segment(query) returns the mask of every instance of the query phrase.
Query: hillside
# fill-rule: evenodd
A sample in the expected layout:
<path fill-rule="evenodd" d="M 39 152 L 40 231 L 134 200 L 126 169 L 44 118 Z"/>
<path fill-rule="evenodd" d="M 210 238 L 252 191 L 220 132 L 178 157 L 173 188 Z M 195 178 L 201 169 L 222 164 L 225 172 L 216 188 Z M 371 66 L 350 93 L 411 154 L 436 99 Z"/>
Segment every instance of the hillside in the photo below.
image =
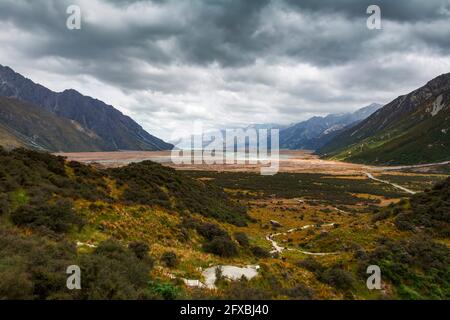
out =
<path fill-rule="evenodd" d="M 56 116 L 55 114 L 21 101 L 4 97 L 0 97 L 0 145 L 9 149 L 21 146 L 36 149 L 55 151 L 99 151 L 103 149 L 102 140 L 92 132 L 84 129 L 78 124 L 70 120 Z"/>
<path fill-rule="evenodd" d="M 431 190 L 397 202 L 403 194 L 387 185 L 361 178 L 289 173 L 272 176 L 263 176 L 251 173 L 179 172 L 149 161 L 113 169 L 103 169 L 68 161 L 63 158 L 25 149 L 0 150 L 0 299 L 378 299 L 383 298 L 448 299 L 449 227 L 448 207 L 449 181 L 439 184 Z M 259 266 L 256 278 L 228 281 L 213 269 L 211 283 L 217 290 L 197 286 L 212 266 Z M 367 276 L 364 269 L 373 263 L 382 266 L 383 290 L 368 291 L 365 285 Z M 82 272 L 82 290 L 66 290 L 66 270 L 68 265 L 79 265 Z M 420 186 L 443 176 L 401 176 L 396 177 Z"/>
<path fill-rule="evenodd" d="M 223 190 L 210 184 L 206 185 L 183 174 L 149 161 L 117 169 L 101 170 L 74 162 L 66 162 L 64 158 L 25 149 L 16 149 L 8 152 L 0 148 L 0 276 L 0 299 L 159 299 L 171 297 L 179 291 L 173 284 L 156 280 L 150 283 L 149 273 L 155 264 L 148 254 L 151 245 L 180 246 L 187 242 L 190 233 L 188 224 L 182 228 L 183 221 L 187 219 L 205 236 L 215 231 L 226 243 L 228 235 L 215 225 L 200 222 L 203 216 L 217 222 L 225 221 L 233 225 L 245 226 L 250 220 L 244 208 L 230 200 Z M 65 269 L 72 264 L 80 265 L 83 271 L 83 290 L 70 292 L 65 286 Z M 96 241 L 95 249 L 88 250 L 90 246 L 79 241 Z M 99 268 L 105 273 L 98 273 Z"/>
<path fill-rule="evenodd" d="M 439 76 L 422 87 L 406 95 L 399 97 L 356 126 L 343 132 L 317 152 L 321 155 L 335 159 L 362 163 L 383 164 L 414 164 L 444 161 L 450 159 L 450 73 Z"/>
<path fill-rule="evenodd" d="M 297 149 L 316 150 L 322 147 L 347 127 L 352 127 L 372 114 L 382 106 L 378 104 L 375 103 L 351 113 L 339 114 L 333 114 L 323 117 L 314 117 L 308 120 L 296 124 L 280 131 L 280 147 L 284 149 Z"/>
<path fill-rule="evenodd" d="M 102 141 L 101 145 L 103 151 L 126 150 L 169 150 L 173 146 L 149 134 L 139 125 L 136 122 L 113 107 L 99 100 L 83 95 L 72 89 L 57 93 L 37 84 L 8 68 L 0 65 L 0 96 L 15 98 L 39 107 L 60 117 L 75 121 L 83 128 L 87 131 L 93 131 Z M 79 146 L 75 149 L 80 150 L 82 146 Z"/>

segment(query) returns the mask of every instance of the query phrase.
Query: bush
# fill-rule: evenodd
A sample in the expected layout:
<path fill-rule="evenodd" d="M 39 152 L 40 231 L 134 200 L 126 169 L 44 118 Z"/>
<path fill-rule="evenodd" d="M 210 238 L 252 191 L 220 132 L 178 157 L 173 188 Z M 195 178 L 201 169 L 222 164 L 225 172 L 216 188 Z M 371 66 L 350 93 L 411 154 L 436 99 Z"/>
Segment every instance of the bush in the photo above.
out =
<path fill-rule="evenodd" d="M 26 236 L 11 230 L 0 227 L 0 300 L 11 299 L 23 300 L 24 299 L 53 299 L 57 297 L 61 297 L 68 299 L 72 293 L 68 293 L 66 286 L 67 275 L 65 273 L 66 267 L 76 263 L 76 253 L 75 246 L 64 241 L 53 242 L 41 235 L 37 236 L 31 235 Z"/>
<path fill-rule="evenodd" d="M 448 289 L 450 286 L 450 278 L 448 270 L 450 263 L 450 249 L 445 245 L 433 242 L 430 238 L 424 237 L 413 237 L 415 238 L 393 241 L 395 240 L 384 239 L 378 242 L 377 248 L 359 259 L 359 277 L 364 278 L 368 277 L 365 273 L 367 266 L 375 264 L 381 268 L 383 274 L 383 278 L 389 280 L 399 288 L 404 288 L 398 291 L 400 297 L 406 299 L 410 297 L 410 292 L 415 292 L 415 295 L 421 299 L 450 299 L 450 293 Z"/>
<path fill-rule="evenodd" d="M 319 273 L 323 271 L 324 269 L 324 267 L 318 262 L 313 258 L 309 257 L 305 259 L 298 262 L 297 261 L 297 266 L 305 269 L 311 272 L 315 273 Z"/>
<path fill-rule="evenodd" d="M 249 240 L 248 235 L 243 232 L 235 232 L 233 235 L 235 240 L 243 247 L 248 247 L 250 243 L 249 244 Z"/>
<path fill-rule="evenodd" d="M 335 267 L 326 270 L 319 275 L 319 280 L 328 284 L 340 290 L 344 291 L 348 291 L 353 288 L 354 283 L 354 279 L 352 274 L 348 272 L 337 267 Z"/>
<path fill-rule="evenodd" d="M 161 260 L 167 267 L 172 268 L 176 267 L 177 266 L 179 261 L 177 255 L 173 252 L 169 251 L 162 254 L 164 255 L 161 256 Z"/>
<path fill-rule="evenodd" d="M 209 223 L 204 223 L 197 225 L 196 229 L 199 234 L 205 238 L 209 240 L 212 240 L 217 237 L 226 238 L 224 237 L 229 238 L 229 236 L 227 232 L 215 224 Z"/>
<path fill-rule="evenodd" d="M 230 283 L 229 287 L 225 289 L 223 294 L 223 298 L 227 300 L 267 300 L 271 298 L 272 294 L 267 290 L 262 289 L 257 287 L 253 287 L 249 286 L 248 280 L 240 280 Z"/>
<path fill-rule="evenodd" d="M 298 285 L 292 288 L 287 288 L 282 290 L 282 294 L 283 294 L 289 297 L 289 298 L 303 300 L 309 300 L 313 299 L 314 295 L 314 291 L 306 286 L 302 284 L 298 284 Z"/>
<path fill-rule="evenodd" d="M 218 255 L 222 257 L 232 257 L 237 255 L 238 253 L 237 247 L 229 237 L 225 237 L 221 236 L 223 237 L 216 237 L 209 242 L 205 243 L 203 247 L 206 252 Z"/>
<path fill-rule="evenodd" d="M 254 256 L 260 258 L 266 258 L 270 257 L 270 252 L 267 250 L 261 247 L 257 246 L 253 246 L 252 248 L 251 246 L 251 251 Z"/>
<path fill-rule="evenodd" d="M 83 290 L 78 291 L 79 299 L 100 300 L 121 300 L 138 299 L 147 288 L 151 266 L 147 262 L 136 257 L 135 253 L 129 249 L 112 240 L 108 240 L 100 244 L 92 254 L 82 256 L 79 263 L 82 271 L 82 282 Z"/>
<path fill-rule="evenodd" d="M 28 226 L 34 228 L 43 227 L 57 233 L 63 233 L 68 231 L 72 227 L 76 227 L 81 228 L 84 224 L 83 219 L 74 211 L 72 201 L 64 199 L 65 200 L 59 200 L 54 204 L 39 203 L 29 204 L 20 207 L 10 215 L 12 220 L 16 225 Z"/>
<path fill-rule="evenodd" d="M 134 253 L 137 258 L 143 260 L 144 258 L 148 257 L 149 247 L 146 243 L 142 242 L 131 242 L 128 246 L 130 250 Z"/>
<path fill-rule="evenodd" d="M 0 195 L 0 215 L 7 213 L 9 210 L 10 206 L 9 202 L 9 198 L 7 194 L 3 193 L 1 194 Z"/>
<path fill-rule="evenodd" d="M 176 300 L 180 293 L 180 289 L 172 284 L 170 283 L 165 283 L 153 281 L 149 281 L 149 288 L 151 292 L 164 299 L 165 300 Z"/>

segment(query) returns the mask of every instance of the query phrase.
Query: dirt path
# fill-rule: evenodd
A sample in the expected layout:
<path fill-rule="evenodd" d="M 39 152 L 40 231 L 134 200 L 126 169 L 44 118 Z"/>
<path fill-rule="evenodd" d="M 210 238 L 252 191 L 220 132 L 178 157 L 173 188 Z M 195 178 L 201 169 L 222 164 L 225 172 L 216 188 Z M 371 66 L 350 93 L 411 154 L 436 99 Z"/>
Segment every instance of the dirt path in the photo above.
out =
<path fill-rule="evenodd" d="M 321 256 L 333 255 L 340 254 L 336 252 L 326 253 L 317 253 L 305 251 L 298 249 L 288 248 L 280 246 L 273 238 L 280 235 L 286 235 L 293 232 L 307 229 L 315 226 L 313 225 L 305 225 L 304 227 L 291 229 L 285 232 L 278 233 L 272 234 L 267 235 L 266 238 L 269 242 L 271 242 L 273 249 L 270 253 L 277 253 L 281 254 L 284 250 L 300 252 L 300 253 L 308 255 Z M 324 224 L 320 226 L 322 227 L 330 227 L 334 226 L 334 222 L 329 224 Z"/>
<path fill-rule="evenodd" d="M 399 170 L 410 169 L 423 168 L 437 166 L 446 165 L 450 164 L 450 161 L 443 161 L 445 162 L 431 163 L 415 165 L 394 166 L 384 167 L 373 167 L 374 170 L 381 171 Z"/>
<path fill-rule="evenodd" d="M 365 172 L 365 173 L 369 179 L 379 182 L 387 184 L 392 186 L 405 192 L 413 195 L 417 193 L 417 192 L 411 190 L 404 187 L 390 182 L 386 180 L 379 179 L 374 177 L 371 173 Z"/>

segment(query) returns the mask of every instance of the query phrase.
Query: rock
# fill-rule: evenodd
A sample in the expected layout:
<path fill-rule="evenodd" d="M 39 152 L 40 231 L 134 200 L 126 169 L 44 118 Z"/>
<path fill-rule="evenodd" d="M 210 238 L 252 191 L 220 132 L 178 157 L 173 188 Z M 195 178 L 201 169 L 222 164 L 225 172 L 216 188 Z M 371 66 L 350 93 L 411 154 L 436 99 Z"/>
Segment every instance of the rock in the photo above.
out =
<path fill-rule="evenodd" d="M 270 220 L 271 225 L 274 227 L 282 227 L 282 225 L 278 222 L 274 220 Z"/>

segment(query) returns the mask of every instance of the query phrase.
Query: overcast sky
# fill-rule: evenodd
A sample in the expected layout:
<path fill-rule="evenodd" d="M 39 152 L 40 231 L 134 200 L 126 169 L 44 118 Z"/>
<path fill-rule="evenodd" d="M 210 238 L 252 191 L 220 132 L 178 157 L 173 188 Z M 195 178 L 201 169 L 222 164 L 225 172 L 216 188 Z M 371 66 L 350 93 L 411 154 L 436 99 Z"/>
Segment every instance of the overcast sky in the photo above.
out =
<path fill-rule="evenodd" d="M 25 76 L 56 91 L 72 88 L 110 104 L 132 117 L 151 133 L 166 139 L 178 128 L 189 128 L 194 120 L 201 120 L 208 127 L 223 127 L 256 123 L 289 123 L 301 121 L 311 116 L 351 111 L 375 102 L 385 103 L 420 86 L 440 74 L 450 72 L 450 0 L 389 0 L 385 1 L 365 0 L 283 0 L 278 1 L 260 0 L 177 0 L 170 1 L 68 0 L 0 0 L 0 64 L 9 66 Z M 82 11 L 82 30 L 68 30 L 66 26 L 66 9 L 71 4 L 79 5 Z M 372 4 L 380 5 L 382 15 L 382 30 L 368 30 L 366 8 Z"/>

